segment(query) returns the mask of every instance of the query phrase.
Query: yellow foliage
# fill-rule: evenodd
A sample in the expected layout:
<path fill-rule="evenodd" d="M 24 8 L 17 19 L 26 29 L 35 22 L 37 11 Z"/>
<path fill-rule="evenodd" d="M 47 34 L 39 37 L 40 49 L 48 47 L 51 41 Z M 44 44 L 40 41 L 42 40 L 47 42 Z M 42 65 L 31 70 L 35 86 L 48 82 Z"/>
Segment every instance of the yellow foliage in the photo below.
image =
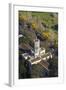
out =
<path fill-rule="evenodd" d="M 33 29 L 37 29 L 37 24 L 34 22 L 32 22 L 32 27 Z"/>
<path fill-rule="evenodd" d="M 44 32 L 43 33 L 43 37 L 47 39 L 49 39 L 50 36 L 50 32 L 46 32 L 48 31 Z"/>
<path fill-rule="evenodd" d="M 27 16 L 25 15 L 21 16 L 20 15 L 20 20 L 28 21 L 27 20 Z"/>

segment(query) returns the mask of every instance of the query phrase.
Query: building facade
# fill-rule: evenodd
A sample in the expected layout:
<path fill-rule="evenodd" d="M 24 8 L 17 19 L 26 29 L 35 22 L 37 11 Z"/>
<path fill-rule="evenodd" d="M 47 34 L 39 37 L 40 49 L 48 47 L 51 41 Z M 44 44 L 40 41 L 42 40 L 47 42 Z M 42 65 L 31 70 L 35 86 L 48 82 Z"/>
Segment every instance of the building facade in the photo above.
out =
<path fill-rule="evenodd" d="M 35 39 L 34 42 L 34 52 L 35 50 L 34 57 L 37 58 L 39 56 L 40 52 L 40 40 L 39 39 Z"/>

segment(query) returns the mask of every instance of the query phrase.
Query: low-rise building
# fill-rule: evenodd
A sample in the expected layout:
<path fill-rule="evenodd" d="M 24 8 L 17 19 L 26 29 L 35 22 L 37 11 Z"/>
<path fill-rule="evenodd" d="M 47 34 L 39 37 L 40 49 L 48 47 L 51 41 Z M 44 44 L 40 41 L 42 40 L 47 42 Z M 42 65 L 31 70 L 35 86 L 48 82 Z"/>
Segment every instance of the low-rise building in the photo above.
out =
<path fill-rule="evenodd" d="M 23 53 L 22 55 L 25 60 L 28 59 L 29 55 L 28 53 Z"/>
<path fill-rule="evenodd" d="M 19 38 L 23 37 L 23 35 L 21 34 L 19 34 Z"/>
<path fill-rule="evenodd" d="M 45 54 L 45 48 L 40 48 L 40 56 L 41 56 Z"/>
<path fill-rule="evenodd" d="M 31 62 L 31 64 L 36 64 L 40 62 L 41 60 L 45 61 L 51 58 L 52 60 L 52 55 L 49 51 L 47 54 L 45 48 L 41 47 L 40 49 L 40 40 L 36 38 L 34 41 L 34 50 L 31 49 L 31 53 L 33 54 L 26 53 L 22 54 L 22 55 L 25 60 L 29 59 L 27 60 Z"/>
<path fill-rule="evenodd" d="M 40 62 L 41 60 L 41 58 L 39 57 L 36 58 L 31 61 L 31 64 L 36 64 Z"/>

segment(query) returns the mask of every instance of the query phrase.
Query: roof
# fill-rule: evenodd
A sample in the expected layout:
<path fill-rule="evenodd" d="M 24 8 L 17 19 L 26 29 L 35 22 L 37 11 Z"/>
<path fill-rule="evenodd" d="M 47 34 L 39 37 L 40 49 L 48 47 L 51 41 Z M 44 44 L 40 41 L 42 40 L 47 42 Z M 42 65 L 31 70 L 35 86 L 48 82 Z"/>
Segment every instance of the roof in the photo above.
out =
<path fill-rule="evenodd" d="M 50 51 L 49 53 L 47 53 L 41 56 L 43 58 L 51 55 Z"/>
<path fill-rule="evenodd" d="M 41 59 L 40 57 L 36 57 L 38 58 L 34 58 L 34 59 L 30 61 L 33 62 L 37 61 Z"/>
<path fill-rule="evenodd" d="M 24 36 L 21 34 L 19 34 L 19 38 L 22 37 Z"/>
<path fill-rule="evenodd" d="M 25 56 L 29 56 L 28 53 L 24 53 L 21 55 Z"/>
<path fill-rule="evenodd" d="M 35 41 L 40 41 L 40 40 L 36 38 L 34 41 L 37 42 Z"/>

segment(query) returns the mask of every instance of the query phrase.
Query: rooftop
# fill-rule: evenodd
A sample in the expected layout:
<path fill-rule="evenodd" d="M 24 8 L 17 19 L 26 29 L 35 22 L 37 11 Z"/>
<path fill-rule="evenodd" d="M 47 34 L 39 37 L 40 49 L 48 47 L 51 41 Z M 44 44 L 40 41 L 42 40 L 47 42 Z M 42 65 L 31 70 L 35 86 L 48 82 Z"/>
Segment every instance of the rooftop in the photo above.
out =
<path fill-rule="evenodd" d="M 24 36 L 21 34 L 19 34 L 19 38 L 22 37 Z"/>
<path fill-rule="evenodd" d="M 38 58 L 34 58 L 31 62 L 33 62 L 37 61 L 41 59 L 40 57 L 36 57 Z"/>
<path fill-rule="evenodd" d="M 28 56 L 28 53 L 23 53 L 25 54 L 21 54 L 24 56 Z"/>
<path fill-rule="evenodd" d="M 51 55 L 50 52 L 47 53 L 41 56 L 43 58 Z"/>

